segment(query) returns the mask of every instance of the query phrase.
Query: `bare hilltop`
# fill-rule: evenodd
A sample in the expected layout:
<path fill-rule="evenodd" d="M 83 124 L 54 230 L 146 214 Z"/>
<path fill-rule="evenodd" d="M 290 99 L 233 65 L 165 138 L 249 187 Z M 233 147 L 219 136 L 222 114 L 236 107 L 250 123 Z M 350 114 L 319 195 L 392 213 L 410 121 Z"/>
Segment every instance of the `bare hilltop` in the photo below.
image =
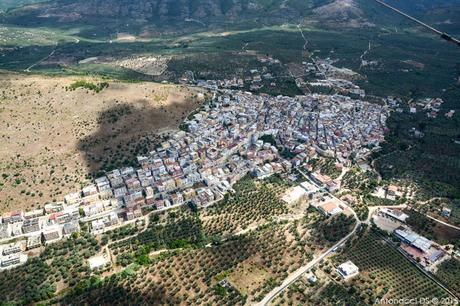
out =
<path fill-rule="evenodd" d="M 0 210 L 4 211 L 14 209 L 28 208 L 61 198 L 63 194 L 76 189 L 89 178 L 88 174 L 132 163 L 137 155 L 153 148 L 160 135 L 177 128 L 184 117 L 201 103 L 203 90 L 182 86 L 151 83 L 126 83 L 102 80 L 96 78 L 25 76 L 17 74 L 0 75 L 0 190 L 2 194 L 0 201 Z"/>

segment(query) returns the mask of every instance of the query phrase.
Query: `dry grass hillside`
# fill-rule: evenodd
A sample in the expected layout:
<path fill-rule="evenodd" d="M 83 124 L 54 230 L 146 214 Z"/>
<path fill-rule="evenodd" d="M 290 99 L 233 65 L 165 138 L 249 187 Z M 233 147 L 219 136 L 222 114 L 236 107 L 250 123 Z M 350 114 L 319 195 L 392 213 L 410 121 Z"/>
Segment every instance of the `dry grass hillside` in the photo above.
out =
<path fill-rule="evenodd" d="M 201 104 L 197 89 L 182 86 L 147 83 L 124 83 L 108 81 L 109 86 L 98 92 L 86 88 L 68 89 L 71 85 L 83 78 L 69 77 L 55 78 L 38 76 L 0 75 L 0 212 L 20 208 L 30 208 L 55 199 L 60 201 L 67 192 L 76 190 L 88 179 L 88 175 L 97 173 L 101 169 L 108 169 L 132 163 L 137 154 L 149 151 L 160 138 L 159 133 L 165 133 L 176 128 L 184 117 Z M 86 78 L 86 81 L 96 84 L 102 80 Z"/>

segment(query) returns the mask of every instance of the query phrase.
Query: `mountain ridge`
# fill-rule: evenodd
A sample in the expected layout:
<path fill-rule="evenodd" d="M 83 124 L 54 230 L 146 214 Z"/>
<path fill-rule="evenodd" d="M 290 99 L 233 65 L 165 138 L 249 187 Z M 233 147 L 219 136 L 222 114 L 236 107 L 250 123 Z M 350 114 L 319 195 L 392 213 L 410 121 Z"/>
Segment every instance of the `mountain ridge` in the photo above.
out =
<path fill-rule="evenodd" d="M 248 2 L 243 0 L 136 0 L 90 0 L 86 1 L 74 0 L 57 0 L 31 5 L 11 10 L 9 15 L 20 15 L 32 13 L 40 17 L 57 17 L 64 21 L 66 17 L 83 18 L 101 17 L 112 18 L 141 18 L 154 21 L 164 21 L 169 19 L 200 18 L 219 18 L 234 19 L 257 14 L 263 12 L 270 15 L 302 16 L 302 9 L 307 9 L 312 7 L 317 3 L 323 3 L 332 2 L 327 0 L 315 1 L 306 1 L 302 3 L 299 1 L 282 1 L 280 0 L 268 1 L 257 0 Z"/>

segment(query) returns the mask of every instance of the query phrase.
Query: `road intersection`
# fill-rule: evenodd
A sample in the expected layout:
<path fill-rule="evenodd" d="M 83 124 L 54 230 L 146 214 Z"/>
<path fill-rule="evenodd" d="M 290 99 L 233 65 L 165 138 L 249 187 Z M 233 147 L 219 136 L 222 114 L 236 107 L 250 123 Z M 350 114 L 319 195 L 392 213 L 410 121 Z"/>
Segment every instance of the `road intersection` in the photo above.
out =
<path fill-rule="evenodd" d="M 311 261 L 305 265 L 301 267 L 292 273 L 285 279 L 281 285 L 274 288 L 258 303 L 254 304 L 254 306 L 263 306 L 267 305 L 279 294 L 283 291 L 290 285 L 300 278 L 303 274 L 309 271 L 318 264 L 326 257 L 345 244 L 356 232 L 364 222 L 360 221 L 355 211 L 344 202 L 333 195 L 327 191 L 326 192 L 330 197 L 335 199 L 341 203 L 344 207 L 351 211 L 356 221 L 356 224 L 352 231 L 331 247 L 324 252 L 317 256 Z M 303 172 L 299 169 L 297 169 L 302 176 L 308 180 L 312 184 L 321 189 L 321 187 L 319 186 L 308 177 L 308 175 Z"/>

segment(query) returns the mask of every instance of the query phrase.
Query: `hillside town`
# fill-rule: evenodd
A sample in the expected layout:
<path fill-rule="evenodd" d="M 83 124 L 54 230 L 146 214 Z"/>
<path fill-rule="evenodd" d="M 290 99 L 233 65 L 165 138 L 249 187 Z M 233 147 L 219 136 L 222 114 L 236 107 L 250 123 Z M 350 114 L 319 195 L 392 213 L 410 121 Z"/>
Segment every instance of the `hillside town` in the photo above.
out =
<path fill-rule="evenodd" d="M 91 233 L 97 234 L 140 218 L 147 209 L 164 210 L 187 203 L 201 207 L 209 206 L 223 198 L 226 193 L 232 190 L 232 185 L 245 175 L 250 174 L 257 178 L 263 178 L 276 173 L 286 172 L 305 163 L 310 159 L 319 156 L 334 157 L 340 161 L 363 158 L 383 140 L 386 119 L 388 115 L 386 107 L 372 104 L 340 95 L 321 95 L 315 94 L 294 97 L 259 95 L 238 91 L 225 90 L 189 117 L 182 125 L 183 130 L 177 132 L 147 155 L 138 157 L 139 169 L 128 167 L 111 171 L 80 190 L 65 196 L 63 202 L 47 204 L 42 208 L 27 212 L 15 211 L 3 215 L 0 226 L 0 241 L 6 243 L 14 239 L 23 238 L 6 249 L 14 248 L 0 259 L 3 268 L 24 262 L 23 252 L 55 241 L 79 231 L 81 224 L 87 224 Z M 316 174 L 311 178 L 331 191 L 336 190 L 337 186 Z M 325 213 L 331 215 L 340 209 L 332 204 L 325 207 Z"/>

